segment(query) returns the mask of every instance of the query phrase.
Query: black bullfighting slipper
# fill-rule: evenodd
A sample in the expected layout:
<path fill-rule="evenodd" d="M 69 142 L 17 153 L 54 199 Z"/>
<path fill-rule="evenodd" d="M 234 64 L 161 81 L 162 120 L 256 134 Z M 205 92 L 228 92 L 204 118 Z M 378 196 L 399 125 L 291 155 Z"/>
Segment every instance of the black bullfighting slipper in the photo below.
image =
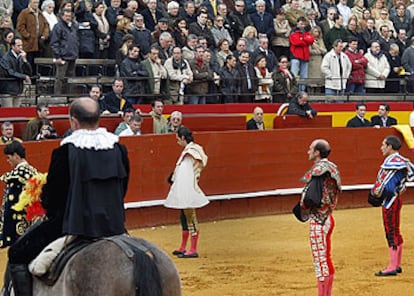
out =
<path fill-rule="evenodd" d="M 395 271 L 397 272 L 395 273 L 402 273 L 402 268 L 401 267 L 397 267 Z"/>
<path fill-rule="evenodd" d="M 185 253 L 181 255 L 178 255 L 179 258 L 197 258 L 199 257 L 198 253 L 186 254 Z"/>
<path fill-rule="evenodd" d="M 375 272 L 375 276 L 383 276 L 381 277 L 388 276 L 395 276 L 397 275 L 397 271 L 395 270 L 387 272 L 381 271 L 380 271 L 376 273 Z"/>
<path fill-rule="evenodd" d="M 183 250 L 185 251 L 174 250 L 172 253 L 173 255 L 178 256 L 182 255 L 187 251 Z"/>

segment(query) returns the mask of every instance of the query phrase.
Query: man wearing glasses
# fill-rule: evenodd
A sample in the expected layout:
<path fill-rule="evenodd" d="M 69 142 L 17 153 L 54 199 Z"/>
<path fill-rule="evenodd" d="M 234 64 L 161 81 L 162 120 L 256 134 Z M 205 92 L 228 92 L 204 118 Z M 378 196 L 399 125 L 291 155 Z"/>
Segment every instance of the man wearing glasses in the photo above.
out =
<path fill-rule="evenodd" d="M 250 18 L 249 14 L 246 13 L 245 4 L 246 3 L 242 0 L 236 0 L 235 3 L 235 10 L 230 12 L 229 16 L 230 24 L 234 34 L 234 39 L 237 40 L 241 37 L 244 29 L 246 27 L 253 24 Z"/>

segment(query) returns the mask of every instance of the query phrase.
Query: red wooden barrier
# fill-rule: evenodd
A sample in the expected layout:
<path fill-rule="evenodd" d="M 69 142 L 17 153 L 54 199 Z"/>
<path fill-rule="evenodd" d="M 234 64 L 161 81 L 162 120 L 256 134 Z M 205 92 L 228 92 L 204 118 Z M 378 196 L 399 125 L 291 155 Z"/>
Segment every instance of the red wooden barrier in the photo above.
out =
<path fill-rule="evenodd" d="M 302 117 L 297 115 L 284 115 L 282 116 L 275 116 L 273 123 L 273 128 L 325 128 L 332 127 L 332 115 L 319 115 L 312 119 L 306 117 Z"/>

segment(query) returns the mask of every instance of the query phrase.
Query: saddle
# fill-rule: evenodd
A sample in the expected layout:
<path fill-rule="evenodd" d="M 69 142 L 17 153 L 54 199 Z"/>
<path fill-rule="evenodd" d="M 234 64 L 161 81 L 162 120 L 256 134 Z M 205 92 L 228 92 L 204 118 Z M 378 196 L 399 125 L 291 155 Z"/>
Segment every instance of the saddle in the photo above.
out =
<path fill-rule="evenodd" d="M 126 235 L 118 235 L 115 236 L 91 240 L 92 239 L 87 239 L 77 238 L 64 247 L 59 253 L 48 270 L 44 275 L 38 277 L 41 281 L 50 286 L 53 286 L 58 279 L 69 260 L 78 252 L 98 241 L 105 240 L 113 243 L 118 246 L 129 259 L 136 265 L 137 257 L 142 258 L 142 254 L 143 254 L 153 260 L 153 256 L 149 248 L 146 247 L 139 243 L 137 239 Z M 134 278 L 137 288 L 137 273 L 134 271 Z"/>

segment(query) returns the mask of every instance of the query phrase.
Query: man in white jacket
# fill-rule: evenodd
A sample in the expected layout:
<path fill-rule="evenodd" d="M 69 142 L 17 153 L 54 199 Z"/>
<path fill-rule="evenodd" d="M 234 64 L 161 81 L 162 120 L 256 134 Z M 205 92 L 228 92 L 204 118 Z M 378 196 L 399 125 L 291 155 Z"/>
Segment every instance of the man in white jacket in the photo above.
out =
<path fill-rule="evenodd" d="M 383 93 L 385 88 L 385 81 L 388 76 L 390 72 L 390 66 L 386 57 L 381 50 L 379 42 L 373 41 L 369 50 L 364 56 L 367 58 L 368 62 L 367 68 L 365 70 L 366 75 L 365 86 L 367 93 Z"/>
<path fill-rule="evenodd" d="M 333 42 L 333 47 L 324 57 L 322 61 L 321 68 L 322 73 L 325 77 L 325 95 L 344 95 L 348 79 L 352 69 L 352 65 L 347 55 L 342 52 L 344 45 L 342 40 L 338 39 Z"/>

